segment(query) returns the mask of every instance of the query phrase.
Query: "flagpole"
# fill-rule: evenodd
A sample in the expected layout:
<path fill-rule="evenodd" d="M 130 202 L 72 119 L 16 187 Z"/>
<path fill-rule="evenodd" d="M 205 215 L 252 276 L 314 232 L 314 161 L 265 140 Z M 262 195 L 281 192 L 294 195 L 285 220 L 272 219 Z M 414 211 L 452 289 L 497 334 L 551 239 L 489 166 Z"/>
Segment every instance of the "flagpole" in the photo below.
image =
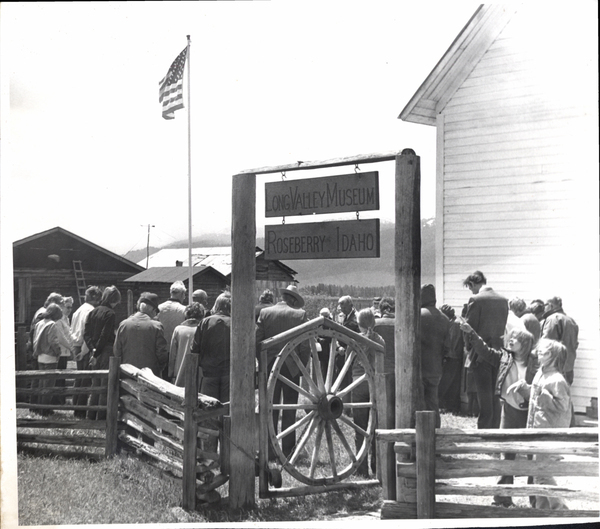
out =
<path fill-rule="evenodd" d="M 188 75 L 187 79 L 188 113 L 188 256 L 189 278 L 188 290 L 189 294 L 189 304 L 191 304 L 193 299 L 193 273 L 192 250 L 192 205 L 191 166 L 191 92 L 190 88 L 191 84 L 190 80 L 191 76 L 191 65 L 190 50 L 191 44 L 190 35 L 187 35 L 187 57 Z"/>

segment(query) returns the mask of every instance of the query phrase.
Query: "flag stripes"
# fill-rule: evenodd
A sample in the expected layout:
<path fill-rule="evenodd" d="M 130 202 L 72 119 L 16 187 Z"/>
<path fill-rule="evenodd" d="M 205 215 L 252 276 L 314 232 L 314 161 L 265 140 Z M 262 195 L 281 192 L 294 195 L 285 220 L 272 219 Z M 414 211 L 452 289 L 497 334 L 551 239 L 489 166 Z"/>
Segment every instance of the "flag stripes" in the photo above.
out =
<path fill-rule="evenodd" d="M 174 111 L 184 108 L 183 99 L 183 75 L 187 53 L 187 46 L 177 57 L 173 62 L 164 78 L 159 83 L 159 101 L 162 105 L 162 117 L 165 119 L 174 119 Z"/>

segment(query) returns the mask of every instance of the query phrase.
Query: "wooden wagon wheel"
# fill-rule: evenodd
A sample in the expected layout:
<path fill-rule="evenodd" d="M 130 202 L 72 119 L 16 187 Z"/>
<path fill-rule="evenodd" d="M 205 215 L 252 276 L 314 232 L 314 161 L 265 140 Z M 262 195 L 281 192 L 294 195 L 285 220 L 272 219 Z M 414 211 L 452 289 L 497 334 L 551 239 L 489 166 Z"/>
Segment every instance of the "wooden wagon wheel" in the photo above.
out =
<path fill-rule="evenodd" d="M 293 339 L 283 347 L 272 368 L 267 384 L 268 436 L 277 457 L 286 471 L 298 480 L 309 485 L 324 485 L 339 482 L 354 473 L 367 455 L 376 422 L 374 375 L 362 345 L 345 335 L 329 328 L 317 331 L 309 331 Z M 292 388 L 298 395 L 298 404 L 282 404 L 274 401 L 275 386 L 278 381 Z M 317 348 L 317 336 L 331 338 L 329 360 L 325 377 L 321 371 Z M 284 431 L 277 433 L 274 424 L 274 416 L 280 415 L 285 410 L 296 410 L 296 421 Z M 344 402 L 343 398 L 351 393 L 353 389 L 366 382 L 369 389 L 369 399 L 363 402 Z M 281 372 L 286 361 L 291 362 L 298 368 L 305 381 L 304 387 L 297 385 Z M 348 410 L 365 409 L 368 413 L 368 424 L 366 430 L 357 426 L 347 414 Z M 288 458 L 283 453 L 282 440 L 292 432 L 296 432 L 296 445 Z M 357 364 L 361 366 L 364 374 L 347 386 L 342 388 L 343 375 L 350 373 Z M 313 369 L 308 360 L 305 364 L 298 354 L 298 345 L 308 340 Z M 339 346 L 346 348 L 343 366 L 338 374 L 334 377 L 336 352 Z M 309 455 L 309 464 L 300 466 L 300 462 L 307 451 Z M 336 444 L 342 447 L 337 456 L 335 449 Z M 358 447 L 352 434 L 359 440 Z"/>

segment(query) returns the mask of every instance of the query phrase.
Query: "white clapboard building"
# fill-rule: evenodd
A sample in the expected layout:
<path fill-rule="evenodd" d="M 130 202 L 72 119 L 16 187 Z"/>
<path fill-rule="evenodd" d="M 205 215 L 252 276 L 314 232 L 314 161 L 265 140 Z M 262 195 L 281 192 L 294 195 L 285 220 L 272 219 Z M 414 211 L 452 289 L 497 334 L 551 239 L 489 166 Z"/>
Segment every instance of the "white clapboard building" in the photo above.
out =
<path fill-rule="evenodd" d="M 597 394 L 599 348 L 598 277 L 598 89 L 597 6 L 596 2 L 552 3 L 522 3 L 481 5 L 399 115 L 401 120 L 437 127 L 437 195 L 436 274 L 438 302 L 453 305 L 459 314 L 470 293 L 462 285 L 462 280 L 475 269 L 485 272 L 489 285 L 509 298 L 518 296 L 526 300 L 562 296 L 564 310 L 580 324 L 580 340 L 572 390 L 576 411 L 583 412 Z"/>

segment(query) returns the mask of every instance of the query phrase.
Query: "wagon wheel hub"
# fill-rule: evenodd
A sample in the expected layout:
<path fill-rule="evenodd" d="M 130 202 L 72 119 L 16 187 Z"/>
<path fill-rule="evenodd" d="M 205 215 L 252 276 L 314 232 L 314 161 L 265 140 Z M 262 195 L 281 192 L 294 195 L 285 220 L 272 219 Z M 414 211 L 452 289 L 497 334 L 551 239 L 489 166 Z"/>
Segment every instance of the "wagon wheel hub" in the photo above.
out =
<path fill-rule="evenodd" d="M 339 418 L 343 412 L 344 406 L 343 402 L 341 398 L 335 395 L 330 393 L 323 396 L 319 401 L 317 407 L 319 413 L 321 417 L 325 420 L 330 420 Z"/>

